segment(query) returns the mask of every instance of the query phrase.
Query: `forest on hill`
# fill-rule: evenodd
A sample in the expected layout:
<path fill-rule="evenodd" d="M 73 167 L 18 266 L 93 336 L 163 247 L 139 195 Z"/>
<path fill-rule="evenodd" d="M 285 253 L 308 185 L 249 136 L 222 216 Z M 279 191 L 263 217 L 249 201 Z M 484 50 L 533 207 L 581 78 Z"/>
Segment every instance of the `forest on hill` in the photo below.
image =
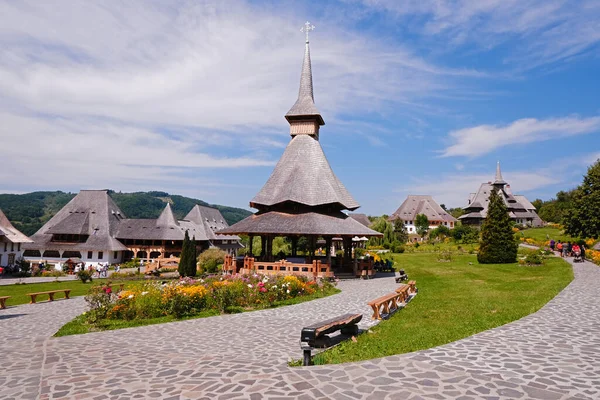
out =
<path fill-rule="evenodd" d="M 157 218 L 165 206 L 166 202 L 170 202 L 176 218 L 181 219 L 197 204 L 208 205 L 218 208 L 226 220 L 230 225 L 237 222 L 250 215 L 250 211 L 244 209 L 219 205 L 211 205 L 201 200 L 157 191 L 147 192 L 124 193 L 109 191 L 111 197 L 128 218 Z M 75 193 L 67 193 L 60 191 L 43 191 L 24 194 L 0 194 L 0 208 L 17 229 L 29 236 L 33 234 L 75 196 Z"/>

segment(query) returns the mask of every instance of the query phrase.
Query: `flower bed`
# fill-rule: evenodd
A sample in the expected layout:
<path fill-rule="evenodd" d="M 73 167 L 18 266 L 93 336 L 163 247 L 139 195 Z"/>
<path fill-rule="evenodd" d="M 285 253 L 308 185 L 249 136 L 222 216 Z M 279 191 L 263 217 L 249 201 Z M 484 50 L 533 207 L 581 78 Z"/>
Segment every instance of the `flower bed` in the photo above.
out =
<path fill-rule="evenodd" d="M 86 323 L 94 325 L 107 320 L 144 320 L 169 316 L 177 319 L 196 315 L 208 310 L 219 312 L 237 312 L 254 309 L 270 307 L 280 302 L 301 297 L 309 297 L 316 294 L 330 294 L 334 289 L 331 283 L 324 280 L 320 282 L 312 281 L 300 276 L 224 275 L 217 275 L 198 280 L 185 278 L 165 283 L 150 282 L 116 293 L 108 286 L 94 286 L 85 298 L 90 308 L 84 315 Z"/>

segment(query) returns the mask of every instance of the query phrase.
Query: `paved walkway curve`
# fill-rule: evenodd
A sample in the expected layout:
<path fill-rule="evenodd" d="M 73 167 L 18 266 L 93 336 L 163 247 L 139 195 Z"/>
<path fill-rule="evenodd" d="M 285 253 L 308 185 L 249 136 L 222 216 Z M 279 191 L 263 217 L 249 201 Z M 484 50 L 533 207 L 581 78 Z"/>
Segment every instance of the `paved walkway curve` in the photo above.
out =
<path fill-rule="evenodd" d="M 299 358 L 298 334 L 302 325 L 326 317 L 330 309 L 339 312 L 362 310 L 367 313 L 365 302 L 396 287 L 392 277 L 341 283 L 342 293 L 320 300 L 277 309 L 62 338 L 48 338 L 62 324 L 84 309 L 83 299 L 14 307 L 0 313 L 0 333 L 5 339 L 0 345 L 4 368 L 0 373 L 0 398 L 45 399 L 65 398 L 90 399 L 204 398 L 209 399 L 260 398 L 411 399 L 495 399 L 499 398 L 544 399 L 599 399 L 600 393 L 600 268 L 588 262 L 574 265 L 575 279 L 568 287 L 539 311 L 520 320 L 447 345 L 423 351 L 362 362 L 309 368 L 288 368 L 285 362 L 290 358 Z"/>

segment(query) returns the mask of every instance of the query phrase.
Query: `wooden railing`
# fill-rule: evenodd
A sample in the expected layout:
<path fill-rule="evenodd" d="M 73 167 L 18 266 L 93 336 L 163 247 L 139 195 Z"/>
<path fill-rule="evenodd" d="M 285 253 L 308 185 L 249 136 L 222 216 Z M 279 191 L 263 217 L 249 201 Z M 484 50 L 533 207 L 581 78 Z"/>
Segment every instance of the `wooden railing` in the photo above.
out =
<path fill-rule="evenodd" d="M 291 263 L 285 260 L 281 260 L 276 262 L 268 262 L 256 261 L 254 257 L 244 257 L 243 267 L 239 272 L 245 274 L 251 274 L 256 273 L 266 275 L 280 274 L 283 275 L 302 275 L 315 278 L 334 277 L 329 264 L 323 263 L 319 260 L 315 260 L 310 264 Z M 227 273 L 232 273 L 236 272 L 236 261 L 231 255 L 227 255 L 224 260 L 223 271 Z"/>

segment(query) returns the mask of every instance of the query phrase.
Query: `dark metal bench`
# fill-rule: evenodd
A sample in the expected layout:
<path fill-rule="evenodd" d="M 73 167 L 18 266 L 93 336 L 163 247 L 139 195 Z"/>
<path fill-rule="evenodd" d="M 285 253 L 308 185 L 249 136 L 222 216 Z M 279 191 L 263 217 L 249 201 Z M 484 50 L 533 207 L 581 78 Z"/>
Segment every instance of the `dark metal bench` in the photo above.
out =
<path fill-rule="evenodd" d="M 349 313 L 328 320 L 313 324 L 302 329 L 301 334 L 301 346 L 304 356 L 303 365 L 306 366 L 310 365 L 312 352 L 312 348 L 323 348 L 331 346 L 331 338 L 327 335 L 335 332 L 339 330 L 342 335 L 349 337 L 358 334 L 358 328 L 357 324 L 362 318 L 362 314 L 353 314 Z"/>
<path fill-rule="evenodd" d="M 404 281 L 408 280 L 408 276 L 403 269 L 400 269 L 398 278 L 397 276 L 396 279 L 396 283 L 400 283 Z"/>

